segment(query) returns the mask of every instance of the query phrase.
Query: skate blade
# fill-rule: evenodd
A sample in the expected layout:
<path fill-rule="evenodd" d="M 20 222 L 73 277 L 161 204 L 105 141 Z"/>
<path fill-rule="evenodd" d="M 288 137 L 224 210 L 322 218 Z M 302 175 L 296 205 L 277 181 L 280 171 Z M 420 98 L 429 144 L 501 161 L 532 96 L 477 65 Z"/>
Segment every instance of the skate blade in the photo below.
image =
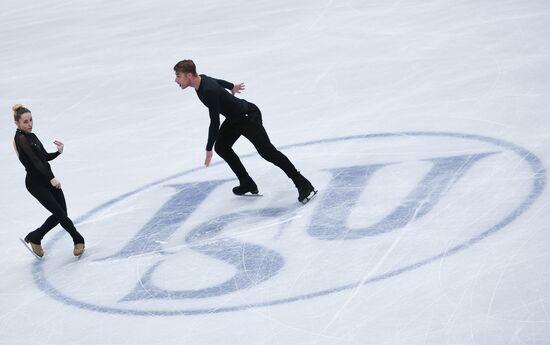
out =
<path fill-rule="evenodd" d="M 28 243 L 27 245 L 27 243 L 24 239 L 20 238 L 19 239 L 25 247 L 35 258 L 39 260 L 43 260 L 43 257 L 38 256 L 32 249 Z"/>
<path fill-rule="evenodd" d="M 262 197 L 263 195 L 264 194 L 256 193 L 258 194 L 253 194 L 249 192 L 246 193 L 241 195 L 234 194 L 237 196 L 242 197 Z"/>
<path fill-rule="evenodd" d="M 310 195 L 303 200 L 300 202 L 305 205 L 306 204 L 311 200 L 315 197 L 314 196 L 318 193 L 318 190 L 314 190 L 314 192 L 313 190 L 311 194 L 310 192 Z"/>

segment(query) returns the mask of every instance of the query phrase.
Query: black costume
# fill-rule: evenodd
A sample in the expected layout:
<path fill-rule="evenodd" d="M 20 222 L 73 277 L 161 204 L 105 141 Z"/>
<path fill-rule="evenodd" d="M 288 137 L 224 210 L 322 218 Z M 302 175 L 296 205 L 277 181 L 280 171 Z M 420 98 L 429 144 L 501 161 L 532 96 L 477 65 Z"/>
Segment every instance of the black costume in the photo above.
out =
<path fill-rule="evenodd" d="M 256 185 L 249 175 L 232 147 L 238 138 L 243 134 L 254 146 L 261 157 L 279 167 L 294 183 L 299 190 L 301 186 L 314 190 L 308 180 L 303 177 L 287 157 L 272 144 L 262 124 L 262 115 L 258 107 L 252 103 L 234 96 L 224 89 L 231 90 L 235 85 L 224 80 L 214 79 L 201 73 L 201 81 L 196 93 L 203 104 L 209 108 L 210 124 L 206 150 L 211 151 L 213 147 L 217 154 L 225 160 L 239 179 L 240 186 L 233 189 L 236 194 L 243 194 L 247 192 L 258 193 Z M 220 126 L 220 114 L 224 115 L 226 119 Z"/>
<path fill-rule="evenodd" d="M 60 152 L 50 153 L 46 152 L 43 146 L 35 134 L 17 129 L 14 140 L 19 159 L 24 166 L 27 172 L 25 182 L 27 190 L 52 214 L 41 227 L 31 232 L 26 236 L 25 240 L 39 245 L 46 233 L 59 224 L 70 234 L 73 240 L 74 244 L 80 243 L 84 244 L 84 239 L 76 229 L 73 223 L 67 215 L 67 208 L 63 191 L 52 186 L 50 182 L 54 175 L 48 162 L 59 156 Z"/>

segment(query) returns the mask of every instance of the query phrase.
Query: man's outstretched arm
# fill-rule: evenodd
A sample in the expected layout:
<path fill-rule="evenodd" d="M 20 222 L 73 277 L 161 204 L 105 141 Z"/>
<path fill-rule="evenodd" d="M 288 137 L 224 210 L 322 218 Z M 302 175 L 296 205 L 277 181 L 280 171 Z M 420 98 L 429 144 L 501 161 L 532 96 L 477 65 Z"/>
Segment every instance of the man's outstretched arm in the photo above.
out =
<path fill-rule="evenodd" d="M 233 89 L 232 87 L 231 91 L 234 96 L 236 93 L 241 93 L 239 92 L 245 89 L 245 85 L 243 81 L 242 83 L 236 84 L 234 84 Z"/>
<path fill-rule="evenodd" d="M 233 95 L 234 95 L 245 89 L 245 85 L 244 82 L 235 84 L 221 79 L 215 79 L 215 80 L 218 84 L 226 89 L 230 90 Z"/>

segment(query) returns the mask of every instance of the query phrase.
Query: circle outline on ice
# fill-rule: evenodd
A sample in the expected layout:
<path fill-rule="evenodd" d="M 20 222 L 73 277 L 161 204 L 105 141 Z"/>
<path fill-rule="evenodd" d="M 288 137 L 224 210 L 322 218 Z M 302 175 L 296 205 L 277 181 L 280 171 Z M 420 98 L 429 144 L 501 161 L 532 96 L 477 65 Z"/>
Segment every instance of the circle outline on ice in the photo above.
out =
<path fill-rule="evenodd" d="M 307 142 L 281 146 L 281 150 L 298 147 L 349 140 L 407 136 L 412 137 L 448 137 L 486 142 L 505 148 L 519 155 L 533 170 L 532 186 L 530 192 L 522 202 L 508 215 L 486 230 L 475 236 L 443 252 L 420 261 L 371 278 L 364 281 L 358 281 L 332 288 L 292 297 L 257 303 L 220 308 L 215 306 L 211 308 L 176 310 L 169 311 L 163 310 L 145 310 L 116 308 L 90 304 L 67 296 L 50 284 L 43 270 L 44 260 L 34 262 L 32 271 L 35 284 L 49 296 L 65 304 L 92 311 L 114 314 L 153 316 L 191 315 L 238 311 L 258 307 L 270 306 L 310 299 L 358 287 L 358 286 L 381 281 L 418 268 L 445 257 L 453 255 L 474 245 L 505 227 L 525 212 L 541 194 L 546 184 L 546 171 L 539 158 L 528 150 L 506 141 L 479 135 L 448 132 L 398 132 L 396 133 L 383 133 L 359 135 L 316 140 Z M 199 170 L 204 167 L 197 167 L 162 179 L 151 183 L 130 192 L 121 195 L 91 210 L 75 220 L 75 224 L 79 224 L 96 213 L 144 190 Z M 54 236 L 51 243 L 54 243 L 62 237 L 62 231 Z M 257 155 L 256 153 L 240 156 L 245 158 Z M 212 166 L 225 163 L 221 161 L 210 165 Z"/>

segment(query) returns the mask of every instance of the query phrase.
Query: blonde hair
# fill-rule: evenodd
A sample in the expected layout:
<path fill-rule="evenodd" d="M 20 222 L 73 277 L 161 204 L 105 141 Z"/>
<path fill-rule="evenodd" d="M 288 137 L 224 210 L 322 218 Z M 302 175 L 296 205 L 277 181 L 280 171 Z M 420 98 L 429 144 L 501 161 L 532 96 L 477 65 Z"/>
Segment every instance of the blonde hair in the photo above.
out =
<path fill-rule="evenodd" d="M 14 121 L 18 122 L 22 115 L 26 113 L 30 113 L 30 110 L 26 108 L 21 104 L 17 104 L 13 105 L 12 109 L 14 113 Z"/>

